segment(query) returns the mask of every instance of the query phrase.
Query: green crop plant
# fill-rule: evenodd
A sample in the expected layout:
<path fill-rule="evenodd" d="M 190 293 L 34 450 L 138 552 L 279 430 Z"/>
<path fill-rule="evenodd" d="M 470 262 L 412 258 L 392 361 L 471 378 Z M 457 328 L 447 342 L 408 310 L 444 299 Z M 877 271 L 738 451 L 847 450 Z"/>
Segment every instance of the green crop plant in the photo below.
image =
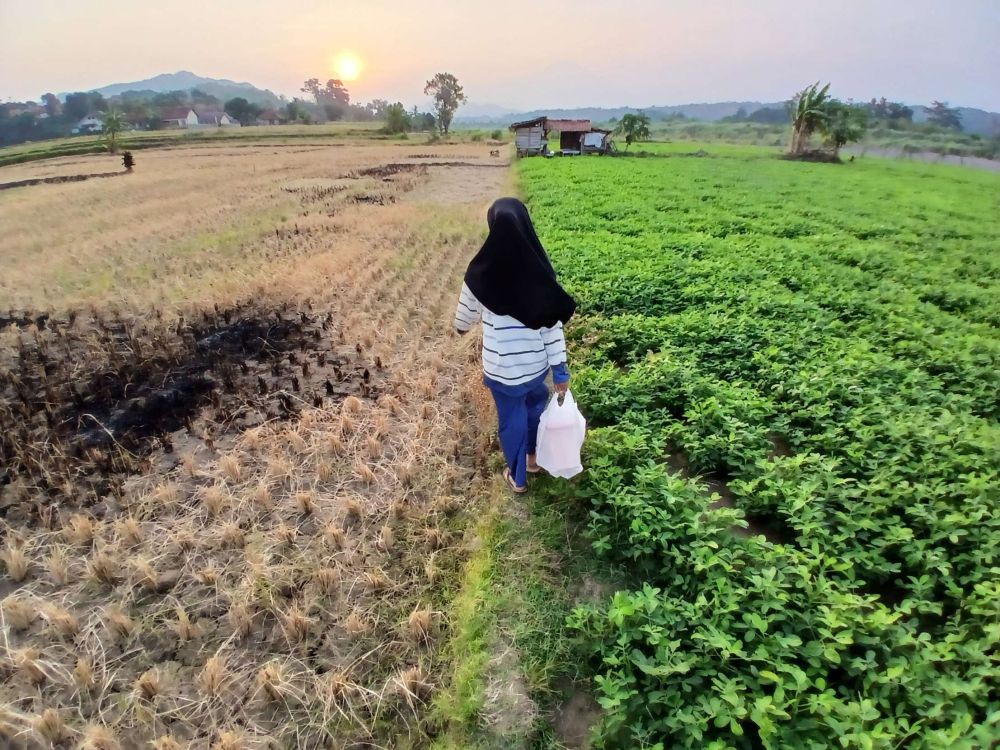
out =
<path fill-rule="evenodd" d="M 593 427 L 585 447 L 587 472 L 569 491 L 590 516 L 586 534 L 597 553 L 627 572 L 627 588 L 600 604 L 578 607 L 567 624 L 589 651 L 597 695 L 604 710 L 600 748 L 983 748 L 1000 741 L 1000 514 L 1000 224 L 996 220 L 1000 176 L 974 170 L 874 160 L 839 166 L 786 162 L 761 148 L 644 144 L 643 159 L 526 160 L 519 165 L 521 182 L 541 237 L 564 283 L 579 301 L 579 314 L 569 329 L 576 394 Z"/>

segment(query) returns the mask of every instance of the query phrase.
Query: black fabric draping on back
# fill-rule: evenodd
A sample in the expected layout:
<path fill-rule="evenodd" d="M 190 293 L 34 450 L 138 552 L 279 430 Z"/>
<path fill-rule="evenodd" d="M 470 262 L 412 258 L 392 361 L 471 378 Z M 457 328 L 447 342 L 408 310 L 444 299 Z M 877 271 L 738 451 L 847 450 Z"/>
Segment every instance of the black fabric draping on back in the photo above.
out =
<path fill-rule="evenodd" d="M 489 234 L 481 249 L 469 264 L 465 277 L 465 283 L 483 306 L 496 314 L 511 316 L 529 328 L 553 327 L 558 321 L 566 323 L 575 311 L 575 301 L 558 283 L 554 269 L 538 238 L 525 205 L 517 198 L 501 198 L 492 205 L 487 215 Z"/>

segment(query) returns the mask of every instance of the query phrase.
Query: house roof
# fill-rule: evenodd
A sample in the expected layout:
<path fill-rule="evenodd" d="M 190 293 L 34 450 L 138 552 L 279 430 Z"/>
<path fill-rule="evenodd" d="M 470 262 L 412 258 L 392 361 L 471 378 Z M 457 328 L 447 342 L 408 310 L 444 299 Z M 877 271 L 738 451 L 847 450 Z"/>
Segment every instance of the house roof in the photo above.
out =
<path fill-rule="evenodd" d="M 199 124 L 218 124 L 222 118 L 227 116 L 224 110 L 216 110 L 203 109 L 199 110 L 195 110 Z"/>
<path fill-rule="evenodd" d="M 547 131 L 572 132 L 590 132 L 592 128 L 591 120 L 582 119 L 575 120 L 567 119 L 551 119 L 545 116 L 542 116 L 535 119 L 514 123 L 509 126 L 511 130 L 523 128 L 540 126 Z"/>
<path fill-rule="evenodd" d="M 166 120 L 175 120 L 186 119 L 191 111 L 192 111 L 190 107 L 168 107 L 161 110 L 161 119 Z"/>

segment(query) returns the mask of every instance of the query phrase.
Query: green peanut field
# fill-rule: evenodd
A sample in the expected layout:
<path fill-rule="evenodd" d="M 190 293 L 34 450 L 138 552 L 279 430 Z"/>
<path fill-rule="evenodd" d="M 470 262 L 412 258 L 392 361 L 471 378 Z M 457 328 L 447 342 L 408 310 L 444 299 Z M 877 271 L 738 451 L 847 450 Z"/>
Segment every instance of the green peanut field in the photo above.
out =
<path fill-rule="evenodd" d="M 570 490 L 589 520 L 585 534 L 595 554 L 626 573 L 626 589 L 572 612 L 568 626 L 584 645 L 604 716 L 597 735 L 604 748 L 987 748 L 1000 738 L 1000 286 L 1000 175 L 966 169 L 868 159 L 837 165 L 784 161 L 763 148 L 686 144 L 642 144 L 645 153 L 625 158 L 526 159 L 519 166 L 520 183 L 543 242 L 580 309 L 569 329 L 574 392 L 592 427 L 585 447 L 587 471 Z"/>

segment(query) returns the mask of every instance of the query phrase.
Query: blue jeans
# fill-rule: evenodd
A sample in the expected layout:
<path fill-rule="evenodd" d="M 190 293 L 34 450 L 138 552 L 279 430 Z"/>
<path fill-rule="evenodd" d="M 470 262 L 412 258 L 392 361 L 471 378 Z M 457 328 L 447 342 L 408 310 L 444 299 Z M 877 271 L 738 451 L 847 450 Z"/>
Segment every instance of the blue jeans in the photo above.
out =
<path fill-rule="evenodd" d="M 545 374 L 541 378 L 516 386 L 505 386 L 487 378 L 483 380 L 492 393 L 498 413 L 499 431 L 499 439 L 506 459 L 507 465 L 517 486 L 522 487 L 526 486 L 527 480 L 526 456 L 535 452 L 538 428 L 540 417 L 546 407 L 549 396 L 549 390 L 545 383 Z"/>

